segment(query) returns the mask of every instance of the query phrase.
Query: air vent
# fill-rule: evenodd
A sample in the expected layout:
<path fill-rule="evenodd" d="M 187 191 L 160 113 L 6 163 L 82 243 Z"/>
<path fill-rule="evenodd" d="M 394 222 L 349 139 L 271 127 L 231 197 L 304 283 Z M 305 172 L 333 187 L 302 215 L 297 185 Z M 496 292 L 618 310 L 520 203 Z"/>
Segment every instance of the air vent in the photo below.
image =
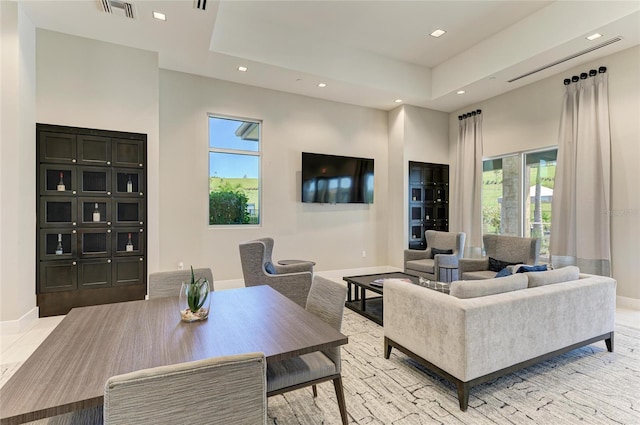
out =
<path fill-rule="evenodd" d="M 194 8 L 205 11 L 206 9 L 207 4 L 207 0 L 194 0 Z"/>
<path fill-rule="evenodd" d="M 128 18 L 135 19 L 134 8 L 132 3 L 116 0 L 101 0 L 101 4 L 103 11 L 110 14 L 114 14 L 123 16 Z"/>
<path fill-rule="evenodd" d="M 568 56 L 536 69 L 507 81 L 510 83 L 531 75 L 541 71 L 545 70 L 554 66 L 578 57 L 614 43 L 622 40 L 622 36 L 619 36 L 614 38 L 600 44 L 581 51 Z"/>

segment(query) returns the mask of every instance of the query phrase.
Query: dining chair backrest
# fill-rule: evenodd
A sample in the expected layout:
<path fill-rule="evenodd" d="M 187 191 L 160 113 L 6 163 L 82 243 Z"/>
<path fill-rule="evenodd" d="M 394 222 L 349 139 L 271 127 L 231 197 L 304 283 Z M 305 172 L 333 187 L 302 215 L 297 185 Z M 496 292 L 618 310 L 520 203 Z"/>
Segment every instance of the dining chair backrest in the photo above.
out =
<path fill-rule="evenodd" d="M 179 270 L 151 273 L 149 276 L 149 286 L 148 291 L 149 299 L 174 296 L 179 296 L 182 281 L 183 282 L 189 282 L 191 279 L 191 272 L 190 268 L 185 270 Z M 213 275 L 210 268 L 198 268 L 193 270 L 196 278 L 205 278 L 209 281 L 210 288 L 213 292 Z"/>
<path fill-rule="evenodd" d="M 266 424 L 267 416 L 266 387 L 266 361 L 263 352 L 212 358 L 180 364 L 151 368 L 111 377 L 105 385 L 104 402 L 104 425 L 155 424 L 188 424 L 192 425 L 219 424 L 229 425 Z"/>
<path fill-rule="evenodd" d="M 317 275 L 313 279 L 307 300 L 305 309 L 315 315 L 338 331 L 341 331 L 344 309 L 347 293 L 346 285 L 342 285 Z M 337 372 L 340 373 L 340 366 L 341 362 L 340 353 L 340 347 L 335 347 L 322 351 L 336 364 Z"/>

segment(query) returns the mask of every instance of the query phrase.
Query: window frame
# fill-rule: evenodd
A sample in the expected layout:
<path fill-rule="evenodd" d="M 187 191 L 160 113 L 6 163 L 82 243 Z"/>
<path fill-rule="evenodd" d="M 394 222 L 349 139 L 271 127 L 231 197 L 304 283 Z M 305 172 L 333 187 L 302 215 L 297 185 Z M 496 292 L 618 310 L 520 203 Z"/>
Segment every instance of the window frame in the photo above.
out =
<path fill-rule="evenodd" d="M 207 182 L 207 226 L 210 228 L 253 228 L 262 227 L 264 210 L 262 199 L 262 154 L 263 150 L 262 146 L 263 124 L 263 120 L 216 113 L 207 113 L 207 165 L 208 163 L 207 171 L 208 175 Z M 241 155 L 257 157 L 258 161 L 258 214 L 256 223 L 211 224 L 209 221 L 210 211 L 209 196 L 211 192 L 210 185 L 211 177 L 210 173 L 211 165 L 211 153 L 217 153 Z M 254 123 L 258 125 L 258 142 L 257 140 L 258 149 L 255 151 L 240 149 L 235 149 L 212 147 L 211 142 L 210 122 L 211 118 Z"/>

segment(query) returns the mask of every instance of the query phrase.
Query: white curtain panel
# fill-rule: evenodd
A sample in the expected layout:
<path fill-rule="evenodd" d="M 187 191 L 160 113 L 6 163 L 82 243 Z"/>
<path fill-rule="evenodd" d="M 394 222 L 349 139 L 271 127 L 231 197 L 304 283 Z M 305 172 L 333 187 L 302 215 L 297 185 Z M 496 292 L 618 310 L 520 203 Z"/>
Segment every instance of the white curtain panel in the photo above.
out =
<path fill-rule="evenodd" d="M 482 114 L 474 112 L 459 120 L 459 127 L 457 149 L 456 171 L 453 184 L 452 211 L 450 217 L 452 226 L 450 230 L 464 232 L 466 236 L 465 256 L 473 256 L 473 253 L 481 251 L 482 245 L 482 213 L 481 204 L 482 182 L 482 151 L 483 147 L 482 130 Z"/>
<path fill-rule="evenodd" d="M 611 154 L 608 97 L 608 73 L 598 74 L 565 86 L 559 136 L 558 154 L 552 210 L 552 223 L 550 249 L 554 266 L 577 265 L 582 272 L 610 276 L 610 160 Z"/>

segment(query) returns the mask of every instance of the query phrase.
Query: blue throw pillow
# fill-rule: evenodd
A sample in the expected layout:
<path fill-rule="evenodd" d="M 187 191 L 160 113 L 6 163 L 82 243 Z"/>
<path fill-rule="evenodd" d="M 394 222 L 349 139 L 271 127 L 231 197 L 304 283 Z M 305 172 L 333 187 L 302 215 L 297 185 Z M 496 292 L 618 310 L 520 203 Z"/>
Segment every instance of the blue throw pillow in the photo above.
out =
<path fill-rule="evenodd" d="M 497 273 L 495 277 L 497 278 L 504 277 L 512 275 L 512 272 L 506 267 Z"/>
<path fill-rule="evenodd" d="M 520 265 L 516 271 L 516 273 L 532 272 L 547 271 L 547 266 L 548 265 L 545 264 L 541 265 L 537 265 L 533 266 L 525 265 Z"/>
<path fill-rule="evenodd" d="M 265 269 L 268 274 L 277 274 L 277 273 L 274 266 L 271 262 L 267 262 L 266 264 L 265 262 Z"/>
<path fill-rule="evenodd" d="M 495 259 L 491 257 L 489 257 L 488 262 L 488 270 L 496 272 L 498 272 L 502 271 L 505 267 L 518 264 L 519 263 L 508 262 Z"/>

